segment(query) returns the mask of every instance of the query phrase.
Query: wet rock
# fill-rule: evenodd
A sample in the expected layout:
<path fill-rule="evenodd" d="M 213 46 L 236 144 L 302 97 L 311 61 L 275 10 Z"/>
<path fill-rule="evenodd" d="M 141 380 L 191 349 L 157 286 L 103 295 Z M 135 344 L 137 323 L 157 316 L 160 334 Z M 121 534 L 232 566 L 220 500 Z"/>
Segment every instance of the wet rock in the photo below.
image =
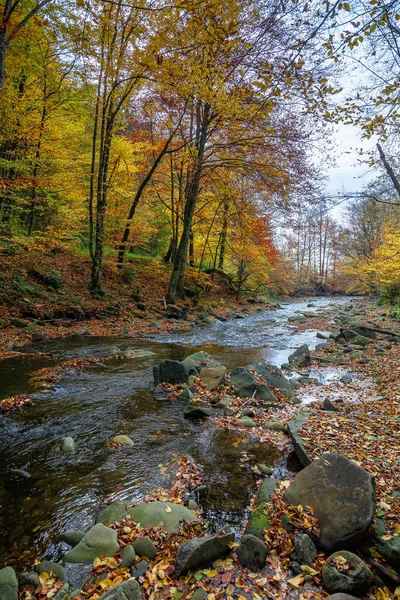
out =
<path fill-rule="evenodd" d="M 124 503 L 120 502 L 114 502 L 101 511 L 97 519 L 97 523 L 109 524 L 113 524 L 125 518 L 129 514 L 136 523 L 140 523 L 143 528 L 150 526 L 155 527 L 161 523 L 165 531 L 172 533 L 178 532 L 180 520 L 187 522 L 199 521 L 197 515 L 187 507 L 169 502 L 161 502 L 157 501 L 148 503 L 141 503 L 131 507 L 132 501 Z M 170 512 L 165 511 L 167 506 L 170 510 Z"/>
<path fill-rule="evenodd" d="M 65 581 L 65 571 L 62 565 L 49 561 L 43 561 L 35 567 L 37 574 L 46 573 L 50 576 L 51 573 L 54 573 L 61 581 Z"/>
<path fill-rule="evenodd" d="M 245 417 L 255 418 L 255 413 L 253 410 L 249 409 L 242 409 L 241 411 L 240 409 L 240 414 Z"/>
<path fill-rule="evenodd" d="M 287 428 L 288 432 L 290 436 L 296 453 L 301 463 L 304 467 L 308 466 L 312 461 L 311 456 L 305 447 L 304 442 L 299 432 L 302 426 L 306 421 L 309 414 L 300 412 L 296 416 L 295 420 L 288 423 Z"/>
<path fill-rule="evenodd" d="M 318 332 L 317 331 L 316 337 L 319 339 L 328 340 L 329 338 L 329 336 L 325 334 Z"/>
<path fill-rule="evenodd" d="M 81 590 L 77 589 L 70 592 L 69 596 L 70 600 L 80 600 L 82 597 Z"/>
<path fill-rule="evenodd" d="M 230 552 L 230 548 L 229 544 L 234 541 L 234 533 L 227 533 L 225 534 L 218 534 L 199 538 L 195 538 L 184 543 L 179 547 L 175 561 L 175 572 L 177 577 L 187 573 L 187 572 L 196 570 L 201 567 L 206 566 L 221 558 L 225 557 Z"/>
<path fill-rule="evenodd" d="M 81 563 L 88 564 L 93 562 L 94 558 L 102 556 L 112 556 L 120 549 L 118 542 L 116 531 L 104 526 L 102 523 L 97 523 L 85 536 L 81 541 L 64 556 L 64 561 L 72 563 Z"/>
<path fill-rule="evenodd" d="M 250 398 L 254 395 L 255 398 L 260 398 L 264 400 L 277 401 L 273 393 L 265 383 L 257 383 L 254 377 L 248 371 L 245 367 L 235 367 L 231 373 L 231 382 L 235 389 L 235 393 L 240 397 L 245 397 Z"/>
<path fill-rule="evenodd" d="M 198 504 L 192 499 L 189 499 L 187 505 L 188 509 L 192 511 L 197 511 L 199 508 Z"/>
<path fill-rule="evenodd" d="M 348 594 L 342 593 L 336 593 L 334 594 L 329 596 L 326 600 L 360 600 L 354 596 Z"/>
<path fill-rule="evenodd" d="M 263 464 L 257 464 L 256 466 L 263 475 L 269 476 L 273 474 L 274 469 Z"/>
<path fill-rule="evenodd" d="M 65 437 L 61 442 L 61 451 L 66 454 L 70 454 L 75 453 L 76 450 L 75 443 L 72 437 Z"/>
<path fill-rule="evenodd" d="M 246 533 L 262 539 L 264 534 L 264 529 L 269 529 L 270 527 L 269 521 L 272 516 L 264 513 L 264 505 L 269 502 L 270 495 L 274 493 L 276 486 L 278 480 L 269 478 L 270 479 L 265 479 L 259 488 L 255 504 L 256 508 L 250 513 Z"/>
<path fill-rule="evenodd" d="M 323 409 L 324 411 L 337 412 L 338 410 L 338 408 L 334 406 L 334 404 L 328 399 L 330 398 L 325 398 L 324 401 L 323 405 Z"/>
<path fill-rule="evenodd" d="M 181 400 L 185 400 L 192 401 L 194 400 L 194 396 L 190 389 L 188 388 L 184 388 L 178 397 Z"/>
<path fill-rule="evenodd" d="M 39 585 L 40 581 L 38 573 L 25 572 L 25 573 L 20 574 L 18 578 L 18 582 L 19 586 L 32 586 L 36 589 Z"/>
<path fill-rule="evenodd" d="M 205 367 L 200 370 L 199 376 L 203 383 L 205 383 L 208 391 L 212 391 L 216 389 L 224 382 L 226 375 L 226 369 L 223 365 L 219 367 Z"/>
<path fill-rule="evenodd" d="M 33 332 L 31 338 L 32 342 L 36 343 L 44 340 L 45 339 L 45 335 L 43 333 L 39 332 Z"/>
<path fill-rule="evenodd" d="M 349 546 L 359 541 L 365 534 L 373 519 L 375 508 L 375 478 L 356 464 L 345 457 L 338 454 L 325 454 L 313 462 L 299 473 L 286 491 L 285 496 L 288 502 L 296 506 L 300 504 L 311 506 L 320 522 L 321 535 L 319 544 L 323 550 L 331 551 L 338 547 Z"/>
<path fill-rule="evenodd" d="M 141 560 L 132 567 L 130 571 L 131 576 L 136 578 L 139 577 L 143 576 L 146 572 L 148 568 L 149 564 L 146 560 Z"/>
<path fill-rule="evenodd" d="M 245 417 L 237 419 L 237 425 L 242 428 L 252 428 L 257 427 L 257 425 L 253 420 L 248 417 Z"/>
<path fill-rule="evenodd" d="M 294 544 L 294 553 L 290 556 L 295 560 L 301 565 L 311 565 L 314 561 L 317 555 L 317 550 L 315 545 L 311 538 L 306 534 L 304 533 L 294 534 L 293 546 Z"/>
<path fill-rule="evenodd" d="M 345 374 L 340 378 L 340 382 L 345 383 L 351 383 L 352 381 L 352 376 L 349 374 Z"/>
<path fill-rule="evenodd" d="M 65 583 L 57 592 L 53 598 L 53 600 L 69 600 L 69 594 L 68 596 L 69 590 L 69 584 L 67 583 Z"/>
<path fill-rule="evenodd" d="M 296 379 L 292 379 L 294 378 L 290 379 L 289 378 L 289 382 L 293 389 L 299 389 L 301 387 L 301 383 Z"/>
<path fill-rule="evenodd" d="M 134 445 L 134 444 L 133 440 L 129 437 L 125 435 L 117 435 L 112 438 L 112 442 L 126 446 L 130 446 Z"/>
<path fill-rule="evenodd" d="M 125 581 L 124 581 L 118 585 L 111 588 L 106 593 L 101 596 L 102 600 L 140 600 L 141 596 L 141 592 L 140 587 L 138 583 L 135 578 L 131 578 Z"/>
<path fill-rule="evenodd" d="M 61 540 L 66 543 L 72 547 L 74 547 L 82 540 L 85 535 L 85 532 L 78 530 L 76 531 L 70 531 L 65 533 L 61 536 Z"/>
<path fill-rule="evenodd" d="M 371 587 L 374 576 L 366 564 L 356 555 L 344 550 L 342 550 L 331 555 L 327 560 L 322 569 L 322 579 L 324 587 L 331 593 L 341 592 L 348 593 L 357 593 L 362 595 Z M 344 567 L 348 567 L 350 562 L 350 568 L 343 572 L 343 568 L 339 569 L 335 561 L 341 561 L 345 562 Z"/>
<path fill-rule="evenodd" d="M 264 427 L 265 429 L 277 431 L 284 431 L 284 427 L 283 424 L 277 421 L 272 421 L 274 422 L 267 422 Z"/>
<path fill-rule="evenodd" d="M 154 385 L 157 386 L 161 383 L 165 383 L 178 384 L 187 382 L 189 375 L 191 374 L 189 366 L 183 362 L 172 360 L 158 360 L 153 367 Z"/>
<path fill-rule="evenodd" d="M 199 406 L 195 405 L 186 405 L 183 409 L 183 413 L 185 418 L 190 419 L 198 419 L 205 418 L 215 415 L 213 409 Z"/>
<path fill-rule="evenodd" d="M 134 549 L 132 545 L 128 543 L 123 549 L 121 555 L 121 557 L 122 561 L 118 568 L 129 568 L 134 565 L 136 557 L 136 554 Z"/>
<path fill-rule="evenodd" d="M 30 473 L 24 470 L 20 469 L 10 469 L 10 474 L 13 478 L 18 479 L 25 480 L 30 478 L 31 477 Z"/>
<path fill-rule="evenodd" d="M 180 319 L 187 320 L 188 316 L 188 312 L 187 310 L 172 304 L 168 304 L 166 309 L 166 313 L 167 317 L 176 319 Z"/>
<path fill-rule="evenodd" d="M 300 346 L 297 350 L 288 357 L 289 363 L 298 367 L 306 367 L 311 365 L 311 357 L 309 348 L 307 344 L 303 344 L 305 345 Z"/>
<path fill-rule="evenodd" d="M 252 535 L 244 535 L 241 539 L 240 546 L 235 550 L 241 565 L 253 571 L 259 570 L 265 567 L 268 551 L 266 545 L 258 538 Z"/>
<path fill-rule="evenodd" d="M 18 586 L 16 577 L 15 572 L 13 568 L 8 566 L 0 570 L 0 596 L 1 600 L 18 600 Z"/>
<path fill-rule="evenodd" d="M 152 561 L 156 557 L 157 551 L 156 547 L 148 536 L 143 536 L 145 537 L 140 538 L 134 542 L 133 547 L 134 550 L 138 556 L 147 558 Z"/>
<path fill-rule="evenodd" d="M 206 352 L 202 351 L 189 355 L 181 362 L 189 369 L 191 374 L 193 373 L 198 374 L 202 368 L 207 367 L 218 367 L 222 365 L 218 361 L 214 360 L 212 356 Z"/>

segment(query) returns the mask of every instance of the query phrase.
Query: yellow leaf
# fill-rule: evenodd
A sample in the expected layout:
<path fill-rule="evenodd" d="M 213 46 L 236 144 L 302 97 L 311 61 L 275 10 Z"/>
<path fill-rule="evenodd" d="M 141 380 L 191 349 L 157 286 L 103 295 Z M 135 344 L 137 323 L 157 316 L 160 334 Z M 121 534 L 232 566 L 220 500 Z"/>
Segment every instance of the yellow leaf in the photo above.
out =
<path fill-rule="evenodd" d="M 106 590 L 114 586 L 114 582 L 112 580 L 108 579 L 104 579 L 99 583 L 100 587 L 104 590 Z"/>
<path fill-rule="evenodd" d="M 39 576 L 39 579 L 41 583 L 45 583 L 49 578 L 49 574 L 45 572 L 41 572 Z"/>
<path fill-rule="evenodd" d="M 300 586 L 304 581 L 304 576 L 301 574 L 300 574 L 288 580 L 288 583 L 294 588 L 298 589 Z"/>
<path fill-rule="evenodd" d="M 345 11 L 350 12 L 350 7 L 349 3 L 345 3 L 347 2 L 343 3 L 343 8 Z"/>

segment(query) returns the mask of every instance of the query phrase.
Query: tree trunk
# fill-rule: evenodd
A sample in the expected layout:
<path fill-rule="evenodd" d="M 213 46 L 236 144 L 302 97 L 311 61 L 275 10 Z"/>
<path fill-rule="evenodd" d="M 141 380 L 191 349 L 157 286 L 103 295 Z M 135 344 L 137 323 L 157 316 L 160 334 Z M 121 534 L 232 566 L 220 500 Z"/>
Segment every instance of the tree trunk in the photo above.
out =
<path fill-rule="evenodd" d="M 377 147 L 380 157 L 380 158 L 384 166 L 386 171 L 390 178 L 399 196 L 400 196 L 400 182 L 397 178 L 392 168 L 387 160 L 383 150 L 380 144 L 378 142 Z"/>
<path fill-rule="evenodd" d="M 6 46 L 6 30 L 4 24 L 2 27 L 0 24 L 0 89 L 2 88 L 4 84 L 5 74 L 5 66 Z"/>
<path fill-rule="evenodd" d="M 220 240 L 220 252 L 219 256 L 218 269 L 222 271 L 224 270 L 224 262 L 226 246 L 227 235 L 228 217 L 228 213 L 229 205 L 226 201 L 223 206 L 223 222 Z"/>

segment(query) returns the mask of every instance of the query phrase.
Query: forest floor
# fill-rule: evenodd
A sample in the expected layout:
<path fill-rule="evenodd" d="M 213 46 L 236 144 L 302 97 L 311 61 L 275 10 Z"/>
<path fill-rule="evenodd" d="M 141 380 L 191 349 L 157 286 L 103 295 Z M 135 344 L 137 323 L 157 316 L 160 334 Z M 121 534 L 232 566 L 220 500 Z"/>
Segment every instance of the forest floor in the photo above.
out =
<path fill-rule="evenodd" d="M 231 312 L 242 311 L 250 314 L 261 307 L 265 310 L 268 306 L 245 301 L 238 301 L 225 280 L 213 281 L 206 275 L 191 267 L 187 268 L 186 287 L 188 299 L 176 302 L 189 316 L 181 320 L 167 318 L 164 301 L 167 291 L 172 266 L 160 260 L 145 258 L 130 258 L 121 270 L 116 269 L 115 256 L 105 256 L 103 281 L 104 295 L 102 299 L 92 298 L 87 285 L 90 279 L 91 263 L 88 255 L 64 251 L 54 254 L 14 247 L 10 255 L 0 250 L 2 269 L 0 276 L 0 358 L 12 356 L 15 348 L 31 342 L 35 333 L 38 340 L 43 336 L 48 339 L 77 334 L 105 336 L 127 336 L 185 330 L 212 313 L 218 317 L 229 318 Z M 197 287 L 199 291 L 199 301 L 191 299 Z"/>

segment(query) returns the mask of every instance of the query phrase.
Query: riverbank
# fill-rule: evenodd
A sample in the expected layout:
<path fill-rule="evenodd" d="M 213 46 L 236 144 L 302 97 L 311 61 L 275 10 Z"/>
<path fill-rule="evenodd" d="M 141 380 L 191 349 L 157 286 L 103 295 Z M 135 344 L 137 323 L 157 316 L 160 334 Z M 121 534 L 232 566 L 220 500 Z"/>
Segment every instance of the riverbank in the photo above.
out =
<path fill-rule="evenodd" d="M 245 438 L 275 447 L 281 458 L 264 464 L 248 450 L 243 449 L 237 459 L 245 470 L 250 469 L 260 481 L 277 483 L 276 492 L 260 502 L 259 496 L 252 501 L 253 514 L 268 513 L 268 527 L 261 537 L 268 550 L 265 568 L 259 574 L 242 566 L 235 552 L 214 563 L 212 567 L 205 566 L 195 570 L 194 575 L 176 578 L 173 569 L 176 551 L 183 541 L 212 533 L 207 527 L 200 532 L 189 528 L 180 540 L 168 536 L 159 543 L 156 531 L 145 530 L 153 537 L 159 552 L 138 579 L 147 597 L 171 597 L 186 598 L 201 587 L 212 598 L 241 597 L 247 598 L 268 597 L 297 598 L 325 598 L 327 594 L 321 584 L 321 574 L 327 555 L 320 552 L 308 568 L 296 574 L 291 557 L 295 532 L 309 532 L 315 539 L 318 535 L 318 525 L 307 511 L 300 512 L 284 501 L 283 493 L 297 473 L 281 466 L 292 448 L 287 425 L 294 421 L 299 412 L 308 414 L 304 426 L 298 431 L 306 451 L 314 459 L 326 451 L 335 451 L 356 461 L 368 472 L 372 472 L 377 482 L 378 498 L 376 516 L 389 526 L 383 542 L 399 539 L 395 525 L 399 517 L 397 501 L 392 495 L 399 485 L 396 468 L 399 459 L 396 441 L 396 427 L 398 416 L 399 368 L 397 346 L 394 336 L 388 341 L 382 335 L 365 345 L 330 340 L 327 346 L 312 353 L 311 365 L 290 367 L 299 386 L 294 392 L 302 404 L 295 403 L 270 383 L 269 388 L 273 390 L 274 400 L 256 400 L 235 394 L 231 373 L 214 391 L 206 389 L 205 383 L 196 378 L 190 382 L 195 406 L 225 413 L 208 417 L 221 429 L 231 431 L 238 445 Z M 349 304 L 342 307 L 333 306 L 317 317 L 296 315 L 300 319 L 289 320 L 291 329 L 301 329 L 311 324 L 312 319 L 318 319 L 318 330 L 337 333 L 355 320 L 389 330 L 395 333 L 399 331 L 397 320 L 392 318 L 387 309 L 372 307 L 373 315 L 363 306 Z M 189 461 L 178 464 L 176 485 L 147 495 L 146 499 L 187 503 L 189 498 L 200 500 L 195 492 L 201 476 Z M 362 598 L 395 598 L 393 583 L 384 578 L 381 585 L 374 585 Z M 114 584 L 129 577 L 129 573 L 120 573 L 118 556 L 116 564 L 96 567 L 98 576 L 107 571 L 107 578 Z M 122 542 L 127 543 L 125 527 L 132 529 L 132 539 L 145 534 L 122 522 L 118 535 Z M 183 399 L 174 399 L 182 393 L 181 387 L 174 386 L 168 390 L 172 397 L 164 402 L 186 404 Z M 293 531 L 286 531 L 281 522 L 283 513 L 295 526 Z M 322 410 L 324 397 L 331 399 L 335 412 Z M 95 581 L 90 589 L 92 595 L 108 590 Z M 267 375 L 255 371 L 251 374 L 260 386 Z M 383 573 L 370 561 L 373 572 L 381 577 Z M 371 561 L 386 563 L 375 553 Z M 248 364 L 244 350 L 242 366 Z M 282 373 L 292 379 L 289 371 L 284 369 Z M 197 437 L 204 426 L 199 423 Z M 312 306 L 301 312 L 312 312 Z M 280 375 L 277 368 L 271 375 Z M 238 410 L 250 412 L 234 414 Z"/>

